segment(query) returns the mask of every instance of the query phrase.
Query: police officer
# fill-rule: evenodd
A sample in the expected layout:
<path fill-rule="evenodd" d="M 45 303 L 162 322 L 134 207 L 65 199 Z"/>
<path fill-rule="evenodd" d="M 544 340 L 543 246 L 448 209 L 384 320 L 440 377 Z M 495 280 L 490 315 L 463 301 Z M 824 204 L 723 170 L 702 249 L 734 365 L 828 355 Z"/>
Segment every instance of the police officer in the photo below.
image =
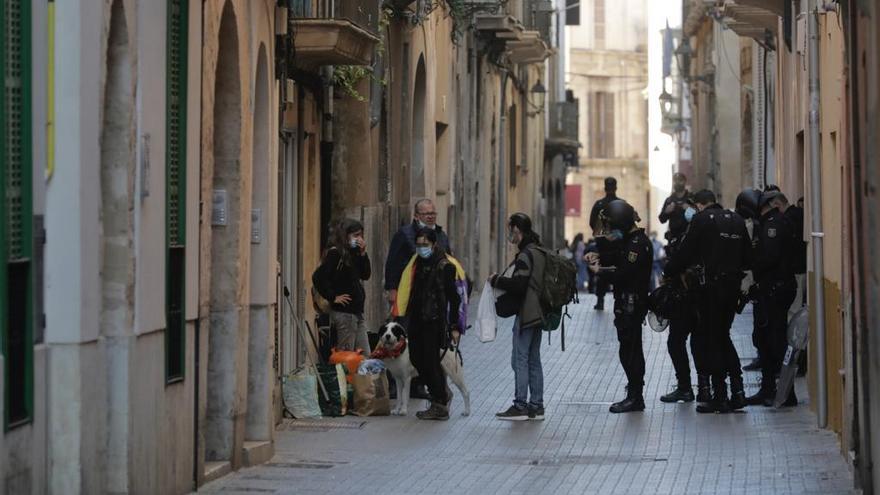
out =
<path fill-rule="evenodd" d="M 590 226 L 594 233 L 594 237 L 597 241 L 597 247 L 601 255 L 613 250 L 611 246 L 605 242 L 603 237 L 597 235 L 602 228 L 602 224 L 600 220 L 600 214 L 611 201 L 621 199 L 616 196 L 617 186 L 617 180 L 613 177 L 608 177 L 604 179 L 604 188 L 606 195 L 595 202 L 591 211 L 590 218 Z M 596 274 L 594 286 L 597 299 L 594 309 L 599 311 L 604 310 L 604 301 L 609 285 L 607 276 L 603 278 L 600 274 Z M 607 255 L 602 258 L 607 258 Z"/>
<path fill-rule="evenodd" d="M 691 334 L 696 323 L 695 305 L 686 303 L 682 309 L 682 314 L 669 320 L 669 333 L 667 341 L 667 349 L 675 371 L 677 382 L 675 389 L 659 398 L 663 402 L 670 403 L 694 401 L 687 347 L 688 338 Z M 673 192 L 665 201 L 659 216 L 659 222 L 670 224 L 666 234 L 667 244 L 666 249 L 667 259 L 671 259 L 675 254 L 688 228 L 690 222 L 697 211 L 692 202 L 692 195 L 687 189 L 687 177 L 681 173 L 675 173 L 673 177 Z M 698 369 L 698 390 L 702 394 L 697 398 L 702 402 L 709 402 L 709 377 Z M 691 344 L 692 354 L 694 354 L 694 343 L 692 339 Z"/>
<path fill-rule="evenodd" d="M 628 380 L 626 397 L 609 408 L 611 413 L 621 413 L 645 410 L 645 405 L 643 397 L 645 362 L 642 345 L 642 324 L 647 313 L 649 290 L 653 258 L 653 251 L 651 243 L 643 229 L 636 227 L 637 216 L 632 206 L 622 200 L 613 200 L 606 205 L 601 214 L 607 241 L 611 247 L 609 254 L 612 261 L 611 266 L 602 267 L 595 256 L 590 258 L 591 270 L 601 273 L 614 284 L 614 320 L 619 342 L 619 358 Z"/>
<path fill-rule="evenodd" d="M 740 293 L 740 285 L 750 261 L 751 243 L 743 218 L 733 211 L 724 210 L 717 202 L 714 192 L 703 190 L 694 195 L 694 201 L 699 211 L 694 217 L 678 251 L 668 263 L 664 275 L 670 278 L 682 274 L 690 266 L 695 267 L 693 284 L 698 286 L 698 325 L 692 338 L 697 340 L 697 347 L 702 367 L 710 374 L 713 393 L 710 401 L 698 403 L 697 412 L 703 413 L 722 412 L 743 408 L 746 404 L 739 358 L 730 336 L 730 329 L 735 315 Z M 732 398 L 728 402 L 726 380 L 729 374 Z"/>
<path fill-rule="evenodd" d="M 752 231 L 753 247 L 757 242 L 757 234 L 760 217 L 760 205 L 762 194 L 760 190 L 750 188 L 746 188 L 737 196 L 736 203 L 736 212 L 746 220 L 751 222 L 752 226 Z M 759 353 L 759 342 L 757 321 L 753 318 L 752 344 Z M 741 368 L 745 371 L 756 371 L 761 369 L 759 358 L 755 358 L 748 364 Z M 748 300 L 753 298 L 754 293 L 750 293 L 743 296 Z"/>
<path fill-rule="evenodd" d="M 788 311 L 795 298 L 796 286 L 791 255 L 794 239 L 791 226 L 781 211 L 774 206 L 773 202 L 779 194 L 778 190 L 763 193 L 759 205 L 761 218 L 755 234 L 754 261 L 753 271 L 756 284 L 749 292 L 755 295 L 754 315 L 756 328 L 755 337 L 762 373 L 761 388 L 756 394 L 748 398 L 748 404 L 771 406 L 776 394 L 776 376 L 781 370 L 782 363 L 787 346 L 787 321 Z M 793 387 L 784 406 L 793 406 L 798 403 Z"/>

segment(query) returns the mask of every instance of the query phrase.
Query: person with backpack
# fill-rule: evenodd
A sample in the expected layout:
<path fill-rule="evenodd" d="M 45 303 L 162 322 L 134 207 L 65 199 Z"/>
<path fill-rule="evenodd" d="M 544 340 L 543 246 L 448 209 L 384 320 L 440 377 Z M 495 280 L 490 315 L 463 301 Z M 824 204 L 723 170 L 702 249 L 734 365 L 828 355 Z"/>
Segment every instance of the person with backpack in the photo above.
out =
<path fill-rule="evenodd" d="M 534 231 L 530 217 L 523 213 L 515 213 L 508 220 L 508 241 L 518 247 L 518 252 L 513 262 L 504 275 L 493 274 L 488 281 L 492 287 L 505 291 L 497 300 L 496 305 L 499 315 L 506 316 L 516 315 L 513 328 L 513 345 L 511 361 L 515 379 L 515 397 L 513 403 L 507 410 L 496 414 L 497 419 L 511 421 L 544 420 L 543 383 L 543 371 L 540 354 L 544 317 L 540 302 L 540 295 L 536 283 L 530 283 L 533 279 L 542 280 L 546 258 L 536 249 L 541 245 L 539 236 Z"/>
<path fill-rule="evenodd" d="M 619 413 L 643 411 L 645 407 L 643 395 L 645 368 L 645 362 L 642 343 L 642 324 L 647 314 L 650 282 L 653 260 L 653 247 L 643 229 L 636 227 L 637 216 L 632 206 L 622 200 L 613 200 L 606 205 L 601 214 L 604 235 L 611 249 L 610 255 L 612 263 L 602 266 L 597 255 L 590 258 L 590 269 L 608 277 L 614 286 L 614 320 L 619 342 L 619 358 L 627 377 L 627 393 L 624 399 L 611 405 L 610 412 Z"/>
<path fill-rule="evenodd" d="M 328 247 L 319 266 L 313 274 L 312 279 L 316 292 L 330 303 L 330 324 L 337 330 L 337 348 L 347 350 L 359 349 L 367 355 L 371 352 L 364 317 L 365 292 L 362 282 L 371 278 L 371 263 L 366 251 L 363 225 L 357 220 L 345 219 L 334 226 Z"/>

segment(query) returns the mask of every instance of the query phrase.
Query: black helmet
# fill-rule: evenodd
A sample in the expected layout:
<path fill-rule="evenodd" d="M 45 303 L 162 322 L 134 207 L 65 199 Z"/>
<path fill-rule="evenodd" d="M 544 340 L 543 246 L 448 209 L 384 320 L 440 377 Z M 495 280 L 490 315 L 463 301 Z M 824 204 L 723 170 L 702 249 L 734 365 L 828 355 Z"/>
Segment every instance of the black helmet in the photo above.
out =
<path fill-rule="evenodd" d="M 759 203 L 759 212 L 761 208 L 762 209 L 769 203 L 783 194 L 778 190 L 767 190 L 762 193 Z"/>
<path fill-rule="evenodd" d="M 519 212 L 512 215 L 509 219 L 508 223 L 508 227 L 517 227 L 521 233 L 528 233 L 532 232 L 532 222 L 529 216 L 524 213 Z"/>
<path fill-rule="evenodd" d="M 607 226 L 611 229 L 627 230 L 633 226 L 638 218 L 633 207 L 623 200 L 618 199 L 610 202 L 606 205 L 602 212 Z"/>
<path fill-rule="evenodd" d="M 682 288 L 676 285 L 665 284 L 658 287 L 650 293 L 648 301 L 648 309 L 658 317 L 668 320 L 680 317 L 683 313 L 686 303 L 685 298 L 685 294 Z"/>
<path fill-rule="evenodd" d="M 757 219 L 759 215 L 762 192 L 756 189 L 749 188 L 744 190 L 737 196 L 735 210 L 741 216 L 746 219 Z"/>

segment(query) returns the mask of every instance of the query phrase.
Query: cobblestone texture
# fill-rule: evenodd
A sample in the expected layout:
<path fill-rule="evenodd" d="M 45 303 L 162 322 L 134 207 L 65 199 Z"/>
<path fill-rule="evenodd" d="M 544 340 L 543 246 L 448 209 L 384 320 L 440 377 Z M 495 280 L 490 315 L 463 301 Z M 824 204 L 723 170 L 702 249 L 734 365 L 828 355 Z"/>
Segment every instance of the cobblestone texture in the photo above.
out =
<path fill-rule="evenodd" d="M 546 421 L 514 423 L 497 421 L 493 413 L 507 408 L 513 397 L 513 376 L 510 367 L 510 331 L 504 328 L 495 342 L 481 345 L 473 334 L 465 336 L 462 345 L 473 410 L 470 417 L 460 417 L 461 401 L 456 395 L 449 422 L 422 422 L 413 417 L 424 401 L 413 400 L 409 417 L 345 418 L 322 420 L 346 426 L 357 420 L 366 422 L 360 429 L 340 428 L 327 431 L 286 430 L 279 432 L 274 460 L 269 464 L 238 472 L 202 487 L 208 493 L 360 494 L 366 491 L 379 494 L 434 494 L 438 493 L 499 494 L 575 493 L 618 494 L 854 494 L 852 476 L 833 433 L 817 429 L 815 417 L 805 403 L 794 409 L 749 408 L 743 413 L 720 415 L 696 415 L 693 404 L 663 404 L 657 399 L 674 384 L 674 374 L 665 348 L 666 333 L 656 334 L 646 326 L 643 333 L 647 364 L 645 413 L 608 414 L 608 404 L 623 397 L 625 378 L 617 359 L 617 344 L 610 311 L 594 313 L 592 295 L 576 307 L 567 325 L 566 352 L 560 352 L 558 331 L 542 346 L 545 374 Z M 755 354 L 750 340 L 751 314 L 738 317 L 733 331 L 744 364 Z M 759 373 L 746 373 L 746 393 L 757 391 Z M 803 402 L 807 396 L 803 379 L 798 379 L 798 394 Z"/>

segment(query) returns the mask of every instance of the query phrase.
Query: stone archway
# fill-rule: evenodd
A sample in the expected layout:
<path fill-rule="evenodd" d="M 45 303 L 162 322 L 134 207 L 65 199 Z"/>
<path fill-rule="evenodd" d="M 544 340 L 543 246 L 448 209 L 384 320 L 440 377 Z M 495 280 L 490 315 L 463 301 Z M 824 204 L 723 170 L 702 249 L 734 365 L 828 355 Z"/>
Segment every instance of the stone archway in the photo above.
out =
<path fill-rule="evenodd" d="M 250 251 L 250 296 L 247 389 L 247 414 L 245 426 L 245 439 L 249 441 L 267 441 L 271 439 L 272 417 L 271 407 L 272 379 L 271 353 L 273 349 L 274 336 L 272 330 L 274 316 L 270 305 L 273 298 L 269 285 L 275 280 L 273 267 L 270 261 L 274 253 L 270 249 L 269 231 L 271 226 L 269 213 L 270 205 L 270 124 L 269 71 L 265 44 L 261 44 L 258 51 L 256 74 L 254 80 L 253 160 L 252 211 L 252 221 Z"/>
<path fill-rule="evenodd" d="M 129 37 L 122 0 L 115 0 L 111 6 L 106 58 L 106 77 L 104 93 L 100 167 L 101 201 L 101 299 L 100 330 L 106 349 L 106 366 L 108 418 L 106 460 L 108 464 L 106 483 L 109 492 L 128 492 L 129 469 L 130 378 L 129 367 L 133 332 L 134 306 L 133 301 L 134 283 L 133 217 L 134 201 L 133 117 L 134 97 Z"/>
<path fill-rule="evenodd" d="M 204 431 L 205 457 L 206 463 L 230 461 L 235 466 L 240 455 L 237 448 L 243 441 L 243 398 L 241 392 L 243 375 L 239 372 L 247 357 L 247 307 L 242 305 L 243 277 L 247 270 L 247 258 L 242 254 L 241 236 L 248 236 L 240 214 L 242 201 L 241 146 L 242 107 L 239 45 L 236 16 L 231 1 L 227 1 L 222 12 L 219 31 L 219 44 L 214 85 L 213 139 L 212 144 L 213 174 L 210 178 L 213 204 L 209 237 L 210 257 L 206 268 L 210 272 L 208 355 L 206 385 L 207 399 Z"/>

